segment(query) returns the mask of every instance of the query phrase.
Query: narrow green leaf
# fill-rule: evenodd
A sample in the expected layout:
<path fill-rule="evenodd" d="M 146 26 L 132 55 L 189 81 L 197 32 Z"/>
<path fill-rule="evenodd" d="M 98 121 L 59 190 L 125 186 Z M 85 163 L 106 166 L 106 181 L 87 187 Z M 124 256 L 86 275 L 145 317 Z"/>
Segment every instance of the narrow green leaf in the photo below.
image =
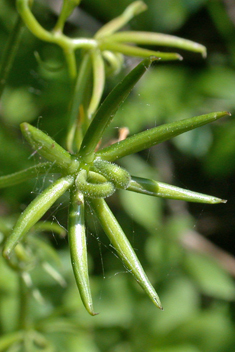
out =
<path fill-rule="evenodd" d="M 92 299 L 90 287 L 88 270 L 87 251 L 86 243 L 85 222 L 84 215 L 85 209 L 84 200 L 84 196 L 75 189 L 71 190 L 71 200 L 69 214 L 69 229 L 68 234 L 70 250 L 71 257 L 71 261 L 77 286 L 79 290 L 81 298 L 86 309 L 92 315 L 98 314 L 94 312 Z"/>
<path fill-rule="evenodd" d="M 127 97 L 133 88 L 134 86 L 149 67 L 153 61 L 158 60 L 154 56 L 144 60 L 131 71 L 111 92 L 104 101 L 98 110 L 93 119 L 84 137 L 82 145 L 79 154 L 81 156 L 88 162 L 93 161 L 95 148 L 102 137 L 106 129 L 115 116 L 115 114 L 119 107 Z"/>
<path fill-rule="evenodd" d="M 103 26 L 102 26 L 100 30 L 96 32 L 95 38 L 98 39 L 108 36 L 120 29 L 130 21 L 133 17 L 146 10 L 147 8 L 146 4 L 142 1 L 135 1 L 128 6 L 121 15 L 115 18 Z"/>
<path fill-rule="evenodd" d="M 116 42 L 111 42 L 109 40 L 105 41 L 104 41 L 99 44 L 99 48 L 102 50 L 109 50 L 115 52 L 121 53 L 125 55 L 132 56 L 140 57 L 142 58 L 152 56 L 156 56 L 159 60 L 163 61 L 178 60 L 182 60 L 182 56 L 177 53 L 173 53 L 169 52 L 169 53 L 162 52 L 150 50 L 134 46 L 123 44 Z"/>
<path fill-rule="evenodd" d="M 30 229 L 46 212 L 61 195 L 73 184 L 74 180 L 73 176 L 67 176 L 59 179 L 46 189 L 36 198 L 29 205 L 20 216 L 15 225 L 12 233 L 7 239 L 4 245 L 3 254 L 5 258 L 9 258 L 11 252 L 20 240 L 22 240 L 25 235 Z"/>
<path fill-rule="evenodd" d="M 203 57 L 206 57 L 206 47 L 200 44 L 186 39 L 180 38 L 176 36 L 166 34 L 149 32 L 139 31 L 124 31 L 112 34 L 109 38 L 110 41 L 115 42 L 128 43 L 132 43 L 146 45 L 152 45 L 169 46 L 200 53 L 201 53 Z"/>
<path fill-rule="evenodd" d="M 204 203 L 213 204 L 222 203 L 226 203 L 226 200 L 222 200 L 222 199 L 207 195 L 181 188 L 175 186 L 153 180 L 137 177 L 132 176 L 129 186 L 125 189 L 132 191 L 143 194 L 170 199 L 182 200 L 190 202 Z"/>
<path fill-rule="evenodd" d="M 118 222 L 112 213 L 107 204 L 103 199 L 96 199 L 94 200 L 90 200 L 90 203 L 106 234 L 109 238 L 112 244 L 115 248 L 118 254 L 122 260 L 124 264 L 140 285 L 148 295 L 152 301 L 158 308 L 162 309 L 161 303 L 157 294 L 146 275 L 137 257 L 130 243 L 126 237 Z"/>
<path fill-rule="evenodd" d="M 15 173 L 0 177 L 0 188 L 3 188 L 12 186 L 23 182 L 36 177 L 42 174 L 56 173 L 60 172 L 60 169 L 55 165 L 49 162 L 45 162 L 28 168 L 24 170 Z"/>
<path fill-rule="evenodd" d="M 214 121 L 222 117 L 226 116 L 230 116 L 230 112 L 215 112 L 213 113 L 207 114 L 194 117 L 159 126 L 142 132 L 129 137 L 122 141 L 116 143 L 97 152 L 96 155 L 104 160 L 110 161 L 114 161 L 127 155 L 132 154 L 151 147 L 155 145 L 170 139 L 181 134 L 199 127 Z"/>
<path fill-rule="evenodd" d="M 37 152 L 42 156 L 48 160 L 55 163 L 58 166 L 69 171 L 73 162 L 76 162 L 69 153 L 58 144 L 50 137 L 40 130 L 27 123 L 21 123 L 21 129 L 22 133 L 33 149 Z M 80 164 L 78 163 L 77 167 Z"/>

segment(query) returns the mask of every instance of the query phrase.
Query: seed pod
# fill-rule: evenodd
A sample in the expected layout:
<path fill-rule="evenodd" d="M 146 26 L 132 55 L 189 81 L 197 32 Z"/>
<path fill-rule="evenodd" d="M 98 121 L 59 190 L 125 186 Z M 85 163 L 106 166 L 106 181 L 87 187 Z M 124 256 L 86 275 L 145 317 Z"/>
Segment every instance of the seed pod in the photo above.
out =
<path fill-rule="evenodd" d="M 5 258 L 9 258 L 11 252 L 18 242 L 23 239 L 24 236 L 30 229 L 46 212 L 61 195 L 73 184 L 74 180 L 73 176 L 67 176 L 59 179 L 41 193 L 38 197 L 34 199 L 21 215 L 16 223 L 12 233 L 7 239 L 4 246 L 3 250 L 3 254 Z"/>
<path fill-rule="evenodd" d="M 78 174 L 75 183 L 79 191 L 85 195 L 86 197 L 93 198 L 105 198 L 110 196 L 114 193 L 115 189 L 114 185 L 110 182 L 96 183 L 89 183 L 87 180 L 87 171 L 85 170 L 81 170 Z"/>
<path fill-rule="evenodd" d="M 171 185 L 153 180 L 137 177 L 132 176 L 132 178 L 127 190 L 135 192 L 162 198 L 182 200 L 190 202 L 205 203 L 211 204 L 226 203 L 226 200 L 225 200 L 212 196 L 196 192 L 181 188 Z"/>
<path fill-rule="evenodd" d="M 112 213 L 104 199 L 92 199 L 89 201 L 101 224 L 106 234 L 115 248 L 119 256 L 122 260 L 124 264 L 140 285 L 145 291 L 148 295 L 152 301 L 158 308 L 163 309 L 159 298 L 155 290 L 151 284 L 144 271 L 130 243 L 126 237 L 118 222 Z"/>
<path fill-rule="evenodd" d="M 75 189 L 71 190 L 71 200 L 69 214 L 69 229 L 68 234 L 70 250 L 71 258 L 72 265 L 78 289 L 79 289 L 80 295 L 84 305 L 88 312 L 92 315 L 98 314 L 94 312 L 90 287 L 89 281 L 88 268 L 87 256 L 86 239 L 85 228 L 84 211 L 85 213 L 84 204 L 84 196 Z"/>
<path fill-rule="evenodd" d="M 60 167 L 67 170 L 73 161 L 71 155 L 50 137 L 40 130 L 34 127 L 27 123 L 21 123 L 21 129 L 22 133 L 33 149 L 49 161 L 54 162 Z"/>
<path fill-rule="evenodd" d="M 130 174 L 124 169 L 117 165 L 100 159 L 96 159 L 94 162 L 94 166 L 98 169 L 100 173 L 113 183 L 116 188 L 126 189 L 128 186 L 131 180 Z"/>

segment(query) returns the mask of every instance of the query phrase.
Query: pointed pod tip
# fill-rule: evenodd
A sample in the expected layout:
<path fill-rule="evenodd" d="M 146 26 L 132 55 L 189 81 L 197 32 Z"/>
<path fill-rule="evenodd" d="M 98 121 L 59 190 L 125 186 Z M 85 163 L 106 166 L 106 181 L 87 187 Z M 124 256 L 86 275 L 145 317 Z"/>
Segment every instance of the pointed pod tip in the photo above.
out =
<path fill-rule="evenodd" d="M 94 306 L 90 307 L 90 305 L 88 310 L 88 307 L 86 307 L 86 308 L 88 312 L 91 316 L 95 316 L 99 314 L 100 313 L 94 312 L 93 307 Z"/>
<path fill-rule="evenodd" d="M 162 59 L 156 56 L 152 55 L 150 56 L 146 59 L 143 61 L 147 61 L 147 66 L 149 66 L 154 62 L 159 61 Z"/>
<path fill-rule="evenodd" d="M 217 114 L 220 115 L 221 117 L 224 116 L 231 116 L 232 114 L 231 113 L 227 111 L 223 111 L 223 112 Z"/>
<path fill-rule="evenodd" d="M 222 199 L 221 198 L 220 203 L 225 203 L 223 204 L 227 203 L 227 200 Z"/>
<path fill-rule="evenodd" d="M 204 46 L 204 50 L 202 52 L 202 58 L 205 59 L 207 58 L 207 50 Z"/>
<path fill-rule="evenodd" d="M 183 57 L 179 54 L 177 54 L 177 56 L 179 60 L 179 61 L 183 61 Z"/>
<path fill-rule="evenodd" d="M 5 259 L 8 260 L 10 259 L 10 255 L 11 251 L 10 249 L 6 248 L 5 249 L 3 248 L 2 254 Z"/>
<path fill-rule="evenodd" d="M 153 302 L 157 308 L 161 309 L 159 310 L 164 310 L 162 306 L 161 302 L 158 296 L 158 295 L 154 297 L 151 297 Z"/>
<path fill-rule="evenodd" d="M 24 122 L 20 124 L 20 127 L 22 131 L 27 131 L 29 127 L 29 124 L 26 122 Z"/>

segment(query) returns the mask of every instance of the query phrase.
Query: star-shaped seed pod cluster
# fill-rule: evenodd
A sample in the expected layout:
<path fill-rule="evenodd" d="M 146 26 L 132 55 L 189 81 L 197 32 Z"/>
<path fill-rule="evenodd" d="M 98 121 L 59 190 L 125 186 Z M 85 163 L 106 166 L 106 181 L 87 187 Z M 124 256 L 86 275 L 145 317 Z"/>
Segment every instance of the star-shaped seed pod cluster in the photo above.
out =
<path fill-rule="evenodd" d="M 61 175 L 58 179 L 35 198 L 19 217 L 12 232 L 6 239 L 3 250 L 4 257 L 8 260 L 21 241 L 27 240 L 27 234 L 59 197 L 69 190 L 70 196 L 68 233 L 72 264 L 76 281 L 84 306 L 91 315 L 95 315 L 89 282 L 86 241 L 85 207 L 87 203 L 98 219 L 104 231 L 127 269 L 135 278 L 158 308 L 162 309 L 162 305 L 156 292 L 147 277 L 131 245 L 115 217 L 108 206 L 105 199 L 110 196 L 118 189 L 137 192 L 153 196 L 212 204 L 226 202 L 218 198 L 190 191 L 152 180 L 133 176 L 113 162 L 125 156 L 138 152 L 188 131 L 214 121 L 229 114 L 228 112 L 216 112 L 194 117 L 163 125 L 139 133 L 97 151 L 98 144 L 121 104 L 128 96 L 134 86 L 154 61 L 159 59 L 153 56 L 144 60 L 131 71 L 109 94 L 97 111 L 84 136 L 79 151 L 75 154 L 71 154 L 59 145 L 50 137 L 40 130 L 27 123 L 21 124 L 21 131 L 35 152 L 45 158 L 47 162 L 39 164 L 30 168 L 11 175 L 0 177 L 0 187 L 5 187 L 22 182 L 41 174 L 56 173 Z"/>

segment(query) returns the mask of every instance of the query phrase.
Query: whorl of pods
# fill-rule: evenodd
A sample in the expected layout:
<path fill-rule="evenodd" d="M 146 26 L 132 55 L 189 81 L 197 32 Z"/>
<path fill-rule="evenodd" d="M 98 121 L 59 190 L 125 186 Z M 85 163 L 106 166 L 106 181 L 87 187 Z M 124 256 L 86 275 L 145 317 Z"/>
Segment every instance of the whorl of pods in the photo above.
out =
<path fill-rule="evenodd" d="M 42 217 L 58 198 L 68 190 L 70 191 L 69 225 L 68 233 L 72 264 L 76 281 L 83 303 L 90 314 L 95 316 L 92 300 L 88 272 L 86 241 L 85 207 L 87 202 L 94 212 L 125 266 L 135 278 L 158 308 L 162 309 L 161 303 L 155 290 L 149 281 L 133 249 L 116 219 L 109 208 L 105 200 L 117 189 L 127 190 L 154 196 L 214 204 L 226 202 L 218 198 L 186 190 L 152 180 L 132 176 L 124 169 L 112 162 L 124 156 L 150 147 L 180 134 L 216 120 L 230 114 L 226 112 L 217 112 L 199 116 L 159 126 L 129 137 L 112 145 L 96 151 L 97 145 L 120 105 L 127 97 L 135 84 L 156 58 L 152 57 L 143 61 L 128 74 L 114 89 L 105 100 L 95 115 L 85 135 L 79 152 L 73 156 L 59 145 L 50 137 L 40 130 L 27 123 L 21 125 L 22 133 L 34 150 L 49 161 L 11 175 L 0 177 L 0 187 L 7 187 L 24 181 L 40 174 L 56 173 L 61 175 L 58 179 L 35 198 L 19 217 L 12 232 L 6 239 L 3 250 L 4 257 L 8 260 L 17 244 L 24 239 L 28 232 Z"/>

